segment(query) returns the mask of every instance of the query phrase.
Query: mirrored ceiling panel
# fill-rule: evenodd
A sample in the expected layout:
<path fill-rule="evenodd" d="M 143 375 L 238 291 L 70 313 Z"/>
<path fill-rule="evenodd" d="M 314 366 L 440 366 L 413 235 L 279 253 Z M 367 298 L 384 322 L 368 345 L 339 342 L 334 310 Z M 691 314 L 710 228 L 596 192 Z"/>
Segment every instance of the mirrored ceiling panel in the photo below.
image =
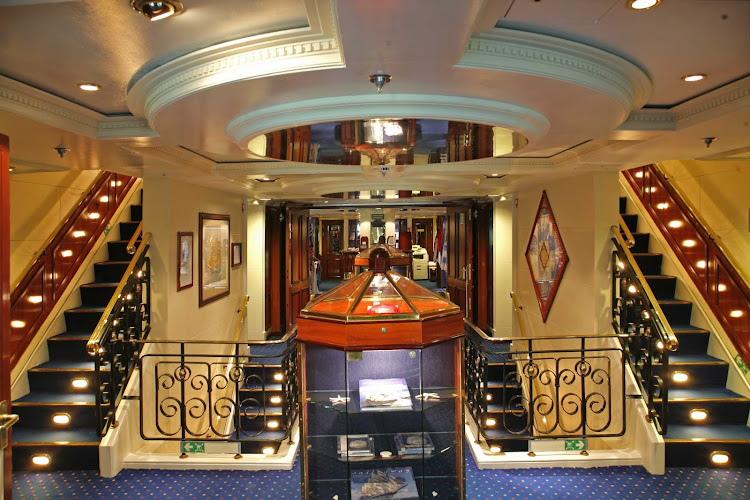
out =
<path fill-rule="evenodd" d="M 267 159 L 322 164 L 357 165 L 406 165 L 456 162 L 508 155 L 525 147 L 528 141 L 524 136 L 507 128 L 471 123 L 441 120 L 380 118 L 374 119 L 331 122 L 289 128 L 264 134 L 249 141 L 248 148 L 251 154 Z"/>

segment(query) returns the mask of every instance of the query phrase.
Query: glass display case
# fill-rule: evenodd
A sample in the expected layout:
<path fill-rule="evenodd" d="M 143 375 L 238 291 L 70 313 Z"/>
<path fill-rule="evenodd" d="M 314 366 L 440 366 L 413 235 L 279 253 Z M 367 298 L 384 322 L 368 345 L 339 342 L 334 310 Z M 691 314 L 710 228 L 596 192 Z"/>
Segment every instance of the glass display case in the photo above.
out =
<path fill-rule="evenodd" d="M 458 306 L 390 269 L 389 253 L 382 249 L 369 252 L 370 269 L 310 302 L 301 312 L 297 322 L 301 357 L 302 447 L 303 498 L 336 500 L 464 498 L 464 464 L 461 365 L 463 319 Z"/>

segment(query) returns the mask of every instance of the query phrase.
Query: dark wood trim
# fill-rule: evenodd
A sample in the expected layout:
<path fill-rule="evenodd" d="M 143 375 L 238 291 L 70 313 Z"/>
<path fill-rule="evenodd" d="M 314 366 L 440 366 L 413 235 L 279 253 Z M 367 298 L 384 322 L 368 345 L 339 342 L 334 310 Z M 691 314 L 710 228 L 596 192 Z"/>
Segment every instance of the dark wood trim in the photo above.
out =
<path fill-rule="evenodd" d="M 474 307 L 474 323 L 485 332 L 489 332 L 493 326 L 493 274 L 494 270 L 493 255 L 493 227 L 494 203 L 476 203 L 475 208 L 476 216 L 474 220 L 474 260 L 473 273 L 474 291 L 473 296 L 477 298 Z"/>
<path fill-rule="evenodd" d="M 284 288 L 284 261 L 286 239 L 284 231 L 285 225 L 283 221 L 284 217 L 284 210 L 280 207 L 267 206 L 265 217 L 265 274 L 265 282 L 266 286 L 265 295 L 266 300 L 265 309 L 266 314 L 265 321 L 266 330 L 275 333 L 280 333 L 284 331 L 284 304 L 286 298 Z"/>
<path fill-rule="evenodd" d="M 194 273 L 194 232 L 177 232 L 177 239 L 177 291 L 179 291 L 192 287 L 194 283 L 195 274 Z M 182 237 L 190 237 L 190 255 L 191 277 L 191 281 L 189 285 L 180 286 L 181 255 L 181 241 Z"/>
<path fill-rule="evenodd" d="M 10 376 L 11 372 L 10 325 L 8 319 L 10 315 L 10 206 L 9 137 L 0 134 L 0 318 L 3 318 L 0 322 L 0 401 L 7 401 L 8 412 L 11 413 L 11 391 Z M 3 469 L 3 482 L 4 498 L 12 499 L 12 462 L 11 431 L 8 430 L 8 447 L 4 450 Z"/>
<path fill-rule="evenodd" d="M 230 252 L 231 267 L 234 268 L 239 267 L 242 263 L 242 244 L 238 242 L 239 243 L 231 243 Z M 239 260 L 235 262 L 234 260 L 235 250 L 238 246 L 240 250 L 239 256 Z"/>
<path fill-rule="evenodd" d="M 199 214 L 199 233 L 198 237 L 199 259 L 199 307 L 202 307 L 215 301 L 224 298 L 230 294 L 231 286 L 231 257 L 229 253 L 230 248 L 229 241 L 231 234 L 231 230 L 230 215 L 216 214 L 201 212 Z M 226 221 L 227 225 L 227 241 L 225 249 L 227 253 L 227 290 L 215 296 L 205 299 L 203 296 L 203 235 L 204 221 L 213 220 Z"/>

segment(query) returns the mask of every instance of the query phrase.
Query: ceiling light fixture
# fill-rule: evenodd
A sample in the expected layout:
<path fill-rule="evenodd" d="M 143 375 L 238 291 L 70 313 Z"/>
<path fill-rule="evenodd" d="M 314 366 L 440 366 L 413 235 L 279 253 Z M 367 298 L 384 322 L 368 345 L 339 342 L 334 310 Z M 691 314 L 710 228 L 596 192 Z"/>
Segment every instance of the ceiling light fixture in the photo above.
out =
<path fill-rule="evenodd" d="M 87 82 L 83 82 L 78 84 L 77 85 L 79 89 L 85 91 L 89 92 L 93 92 L 97 91 L 101 89 L 101 87 L 99 84 Z"/>
<path fill-rule="evenodd" d="M 182 3 L 176 0 L 164 0 L 160 1 L 148 0 L 131 0 L 131 7 L 136 11 L 142 14 L 151 21 L 161 20 L 178 14 L 182 12 L 184 7 Z"/>
<path fill-rule="evenodd" d="M 661 0 L 628 0 L 627 4 L 627 8 L 634 10 L 645 10 L 650 9 L 658 5 Z"/>
<path fill-rule="evenodd" d="M 369 76 L 369 81 L 377 87 L 378 93 L 381 93 L 384 86 L 386 84 L 392 80 L 392 76 L 388 74 L 381 73 L 377 73 Z"/>
<path fill-rule="evenodd" d="M 59 154 L 60 158 L 63 158 L 65 154 L 69 152 L 71 148 L 67 148 L 62 146 L 57 146 L 59 147 L 54 147 L 53 150 L 54 150 Z"/>
<path fill-rule="evenodd" d="M 703 80 L 708 76 L 705 74 L 690 74 L 688 75 L 683 75 L 681 79 L 686 82 L 695 82 Z"/>

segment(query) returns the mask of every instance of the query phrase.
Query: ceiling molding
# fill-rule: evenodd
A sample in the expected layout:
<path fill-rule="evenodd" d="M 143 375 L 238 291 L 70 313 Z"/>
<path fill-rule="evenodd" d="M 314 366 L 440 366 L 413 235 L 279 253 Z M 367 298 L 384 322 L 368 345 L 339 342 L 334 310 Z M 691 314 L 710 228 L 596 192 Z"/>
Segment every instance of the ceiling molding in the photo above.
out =
<path fill-rule="evenodd" d="M 102 139 L 116 139 L 133 138 L 158 137 L 157 133 L 151 129 L 148 123 L 145 119 L 131 118 L 106 117 L 98 123 L 97 132 L 97 138 Z"/>
<path fill-rule="evenodd" d="M 305 0 L 310 26 L 239 39 L 212 46 L 187 54 L 158 67 L 131 84 L 127 98 L 129 108 L 137 116 L 143 116 L 152 123 L 152 119 L 161 109 L 178 100 L 192 94 L 230 83 L 265 77 L 308 71 L 346 67 L 340 43 L 336 10 L 336 0 Z"/>
<path fill-rule="evenodd" d="M 506 127 L 526 136 L 530 145 L 542 138 L 550 128 L 550 121 L 539 112 L 522 106 L 491 100 L 442 95 L 402 94 L 372 94 L 329 97 L 287 103 L 245 113 L 238 116 L 227 125 L 227 133 L 238 146 L 245 149 L 249 140 L 264 133 L 295 126 L 334 121 L 388 117 L 454 120 Z"/>
<path fill-rule="evenodd" d="M 750 77 L 746 77 L 726 85 L 676 106 L 670 109 L 681 127 L 690 125 L 698 121 L 705 121 L 727 112 L 750 106 Z"/>
<path fill-rule="evenodd" d="M 630 62 L 618 56 L 594 47 L 547 35 L 508 29 L 497 28 L 490 33 L 477 34 L 470 39 L 461 58 L 455 67 L 492 70 L 536 76 L 561 81 L 588 88 L 611 97 L 620 104 L 626 113 L 642 107 L 648 101 L 653 85 L 645 72 Z"/>
<path fill-rule="evenodd" d="M 643 109 L 631 112 L 626 121 L 615 129 L 621 131 L 676 131 L 676 119 L 674 113 L 668 110 L 648 109 Z"/>

